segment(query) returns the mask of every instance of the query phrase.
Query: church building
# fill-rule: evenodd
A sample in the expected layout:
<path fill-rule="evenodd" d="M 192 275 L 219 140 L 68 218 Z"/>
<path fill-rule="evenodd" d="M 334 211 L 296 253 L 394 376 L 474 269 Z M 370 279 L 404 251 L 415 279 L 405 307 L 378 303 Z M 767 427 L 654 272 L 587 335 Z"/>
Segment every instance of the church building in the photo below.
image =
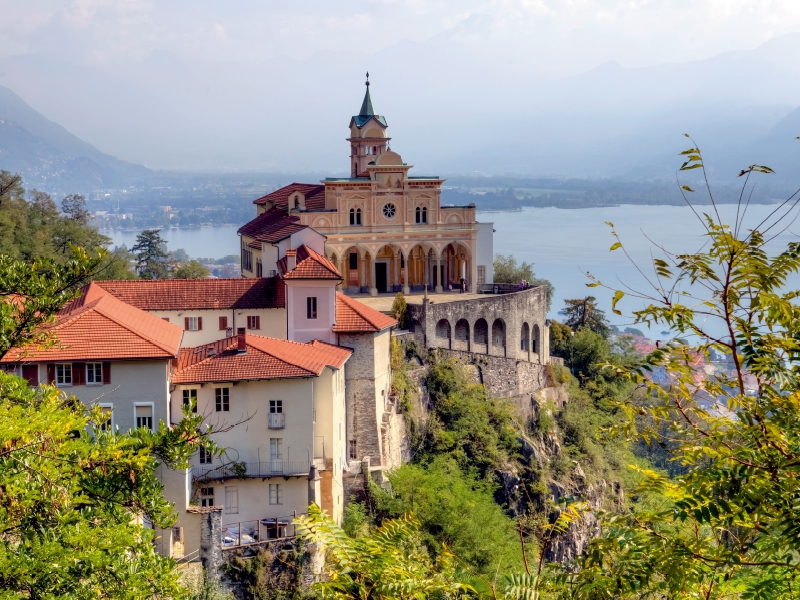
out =
<path fill-rule="evenodd" d="M 427 286 L 430 291 L 441 292 L 451 285 L 456 289 L 465 278 L 469 291 L 476 291 L 477 285 L 492 281 L 492 223 L 477 223 L 475 205 L 457 206 L 441 204 L 442 187 L 445 181 L 437 176 L 411 175 L 412 165 L 405 163 L 399 154 L 391 150 L 386 117 L 375 113 L 367 79 L 365 96 L 359 113 L 350 119 L 348 139 L 350 177 L 328 177 L 317 184 L 293 183 L 255 200 L 258 216 L 240 229 L 243 277 L 267 276 L 263 265 L 273 265 L 283 239 L 310 230 L 325 237 L 325 254 L 343 276 L 342 288 L 348 293 L 420 292 Z"/>

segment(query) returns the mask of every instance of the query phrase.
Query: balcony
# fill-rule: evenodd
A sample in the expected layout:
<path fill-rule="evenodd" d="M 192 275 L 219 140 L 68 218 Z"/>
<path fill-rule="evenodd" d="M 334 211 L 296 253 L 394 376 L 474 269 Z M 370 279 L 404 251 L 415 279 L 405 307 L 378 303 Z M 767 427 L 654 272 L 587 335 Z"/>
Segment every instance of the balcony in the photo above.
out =
<path fill-rule="evenodd" d="M 290 516 L 268 518 L 257 520 L 227 524 L 222 526 L 222 546 L 223 550 L 238 548 L 271 541 L 291 539 L 297 535 L 294 521 L 298 516 L 296 512 Z M 301 516 L 307 514 L 302 512 Z"/>
<path fill-rule="evenodd" d="M 248 463 L 244 462 L 233 462 L 215 467 L 209 466 L 192 466 L 192 477 L 195 482 L 203 482 L 229 479 L 260 478 L 298 476 L 307 476 L 309 472 L 309 467 L 311 463 L 307 460 L 301 461 L 288 461 L 274 460 Z"/>
<path fill-rule="evenodd" d="M 271 413 L 267 416 L 269 416 L 268 429 L 285 429 L 284 413 Z"/>

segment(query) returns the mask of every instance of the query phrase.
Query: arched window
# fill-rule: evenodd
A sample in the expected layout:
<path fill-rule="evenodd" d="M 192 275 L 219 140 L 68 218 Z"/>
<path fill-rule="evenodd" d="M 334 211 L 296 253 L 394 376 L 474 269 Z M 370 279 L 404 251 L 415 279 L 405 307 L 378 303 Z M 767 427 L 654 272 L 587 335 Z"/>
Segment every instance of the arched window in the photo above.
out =
<path fill-rule="evenodd" d="M 416 223 L 423 224 L 427 223 L 427 207 L 422 206 L 416 208 Z"/>
<path fill-rule="evenodd" d="M 294 207 L 295 209 L 299 209 L 300 207 L 300 202 L 298 198 L 295 198 L 294 201 Z"/>
<path fill-rule="evenodd" d="M 361 208 L 351 208 L 349 212 L 350 218 L 350 225 L 352 226 L 361 225 Z"/>

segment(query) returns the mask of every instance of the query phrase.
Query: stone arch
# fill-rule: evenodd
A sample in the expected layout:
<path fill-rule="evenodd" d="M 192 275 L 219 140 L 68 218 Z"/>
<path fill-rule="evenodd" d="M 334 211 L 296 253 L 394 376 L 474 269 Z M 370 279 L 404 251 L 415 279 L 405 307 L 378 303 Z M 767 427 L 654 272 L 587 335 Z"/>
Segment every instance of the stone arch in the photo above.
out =
<path fill-rule="evenodd" d="M 533 331 L 531 346 L 531 352 L 539 354 L 541 353 L 541 348 L 540 329 L 538 324 L 534 324 Z"/>
<path fill-rule="evenodd" d="M 442 250 L 442 263 L 445 267 L 445 286 L 452 285 L 454 290 L 459 290 L 460 282 L 462 276 L 468 280 L 470 275 L 470 266 L 471 254 L 468 248 L 463 244 L 459 242 L 451 242 Z"/>
<path fill-rule="evenodd" d="M 366 280 L 366 264 L 365 260 L 366 252 L 364 248 L 360 246 L 350 246 L 341 252 L 340 258 L 342 267 L 342 275 L 344 278 L 343 286 L 351 292 L 358 292 Z"/>
<path fill-rule="evenodd" d="M 480 318 L 475 323 L 473 327 L 473 352 L 479 352 L 488 353 L 488 325 L 486 319 Z"/>
<path fill-rule="evenodd" d="M 415 319 L 411 321 L 410 329 L 411 331 L 416 334 L 422 334 L 424 333 L 424 329 L 420 321 L 416 319 Z"/>
<path fill-rule="evenodd" d="M 436 347 L 448 348 L 449 349 L 451 345 L 451 329 L 449 321 L 446 319 L 440 319 L 437 324 L 435 329 Z"/>
<path fill-rule="evenodd" d="M 530 328 L 527 322 L 524 322 L 522 326 L 521 333 L 520 349 L 525 356 L 531 351 L 531 347 Z"/>
<path fill-rule="evenodd" d="M 397 244 L 390 243 L 381 246 L 375 254 L 376 261 L 380 264 L 386 264 L 386 283 L 387 287 L 384 289 L 378 289 L 378 292 L 396 292 L 401 291 L 403 275 L 402 272 L 402 248 Z M 376 270 L 376 278 L 378 274 Z"/>
<path fill-rule="evenodd" d="M 491 332 L 491 346 L 494 354 L 505 355 L 506 339 L 506 327 L 503 319 L 498 318 L 493 321 Z"/>
<path fill-rule="evenodd" d="M 468 321 L 462 318 L 457 321 L 455 326 L 453 339 L 452 348 L 457 350 L 470 351 L 469 325 Z"/>
<path fill-rule="evenodd" d="M 433 246 L 427 243 L 416 244 L 409 250 L 407 258 L 407 264 L 408 284 L 412 291 L 422 291 L 426 283 L 431 291 L 429 276 L 430 264 L 431 260 L 429 254 Z"/>

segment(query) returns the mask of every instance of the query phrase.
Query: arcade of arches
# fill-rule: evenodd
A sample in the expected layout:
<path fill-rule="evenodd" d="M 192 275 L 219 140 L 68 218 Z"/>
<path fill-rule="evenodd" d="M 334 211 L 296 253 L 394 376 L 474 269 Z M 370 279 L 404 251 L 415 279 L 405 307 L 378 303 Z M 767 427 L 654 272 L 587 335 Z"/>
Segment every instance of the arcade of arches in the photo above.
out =
<path fill-rule="evenodd" d="M 446 245 L 439 253 L 432 244 L 424 243 L 405 248 L 395 244 L 384 245 L 373 253 L 369 248 L 361 245 L 349 247 L 338 254 L 333 250 L 329 252 L 328 258 L 338 267 L 344 278 L 343 287 L 350 293 L 364 292 L 380 293 L 401 291 L 405 293 L 424 290 L 427 284 L 429 291 L 458 290 L 461 284 L 461 279 L 469 277 L 471 256 L 469 249 L 461 243 L 453 242 Z"/>

